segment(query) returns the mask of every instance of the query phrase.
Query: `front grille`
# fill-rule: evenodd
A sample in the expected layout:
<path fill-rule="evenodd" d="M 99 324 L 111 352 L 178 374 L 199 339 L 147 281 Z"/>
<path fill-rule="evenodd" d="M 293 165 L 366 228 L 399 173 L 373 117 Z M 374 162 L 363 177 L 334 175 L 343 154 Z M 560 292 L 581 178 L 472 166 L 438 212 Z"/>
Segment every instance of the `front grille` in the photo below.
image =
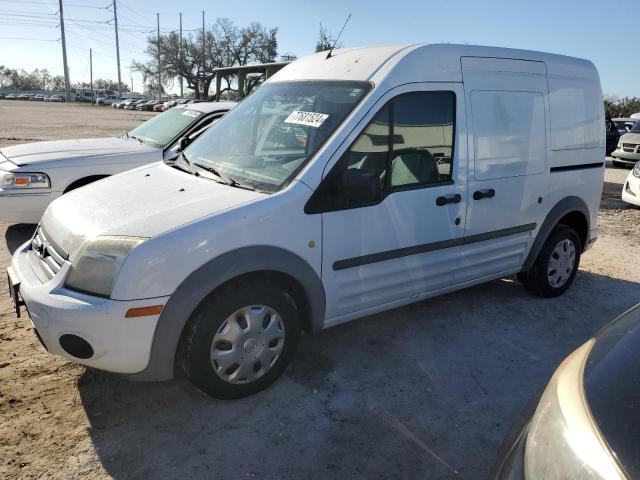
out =
<path fill-rule="evenodd" d="M 626 152 L 632 153 L 636 153 L 638 148 L 639 144 L 627 143 L 623 143 L 623 150 Z"/>
<path fill-rule="evenodd" d="M 44 273 L 50 279 L 54 277 L 59 271 L 64 263 L 68 258 L 68 254 L 60 247 L 50 240 L 42 227 L 39 225 L 32 240 L 31 249 L 35 254 Z"/>

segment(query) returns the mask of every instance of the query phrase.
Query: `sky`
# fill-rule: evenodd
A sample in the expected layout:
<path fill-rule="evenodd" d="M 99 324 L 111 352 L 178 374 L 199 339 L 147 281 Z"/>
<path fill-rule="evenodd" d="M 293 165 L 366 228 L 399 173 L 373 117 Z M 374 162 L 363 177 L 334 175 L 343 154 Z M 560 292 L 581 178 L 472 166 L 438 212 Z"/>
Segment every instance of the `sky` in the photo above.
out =
<path fill-rule="evenodd" d="M 340 40 L 345 47 L 371 45 L 413 43 L 464 43 L 538 50 L 590 59 L 599 70 L 604 94 L 640 97 L 640 63 L 632 42 L 633 26 L 624 34 L 624 25 L 639 25 L 640 10 L 627 6 L 613 13 L 602 0 L 454 0 L 435 2 L 431 0 L 356 1 L 352 0 L 243 0 L 239 1 L 203 0 L 117 0 L 120 40 L 122 80 L 140 91 L 143 79 L 129 68 L 133 60 L 143 61 L 147 36 L 156 32 L 156 14 L 160 13 L 160 28 L 163 33 L 178 29 L 180 10 L 183 15 L 184 32 L 201 28 L 203 9 L 206 24 L 212 24 L 217 17 L 227 17 L 240 26 L 258 21 L 268 28 L 278 27 L 279 54 L 292 54 L 299 57 L 313 53 L 320 23 L 334 34 L 338 33 L 349 13 L 351 18 Z M 62 74 L 62 52 L 57 18 L 58 0 L 0 0 L 0 65 L 28 70 L 45 67 L 53 74 Z M 93 49 L 94 78 L 117 79 L 116 56 L 112 0 L 63 0 L 70 76 L 72 82 L 89 81 L 89 48 Z"/>

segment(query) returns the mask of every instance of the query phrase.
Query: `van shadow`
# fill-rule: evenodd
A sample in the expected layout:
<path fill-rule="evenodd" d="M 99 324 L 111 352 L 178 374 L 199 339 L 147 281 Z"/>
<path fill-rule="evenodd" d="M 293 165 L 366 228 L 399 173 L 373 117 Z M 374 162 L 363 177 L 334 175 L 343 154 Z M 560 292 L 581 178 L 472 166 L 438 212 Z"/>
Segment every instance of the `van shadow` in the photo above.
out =
<path fill-rule="evenodd" d="M 13 224 L 8 227 L 5 234 L 5 240 L 8 251 L 12 254 L 24 243 L 30 239 L 33 235 L 38 224 Z"/>
<path fill-rule="evenodd" d="M 136 383 L 87 369 L 77 384 L 91 426 L 90 433 L 96 451 L 107 473 L 115 478 L 345 478 L 424 478 L 425 472 L 432 478 L 484 478 L 506 432 L 536 392 L 543 388 L 558 363 L 599 328 L 640 300 L 640 284 L 581 271 L 569 292 L 558 299 L 540 299 L 529 294 L 511 278 L 485 284 L 342 325 L 313 336 L 303 337 L 297 355 L 282 379 L 260 394 L 236 401 L 218 401 L 203 396 L 182 376 L 168 383 Z"/>

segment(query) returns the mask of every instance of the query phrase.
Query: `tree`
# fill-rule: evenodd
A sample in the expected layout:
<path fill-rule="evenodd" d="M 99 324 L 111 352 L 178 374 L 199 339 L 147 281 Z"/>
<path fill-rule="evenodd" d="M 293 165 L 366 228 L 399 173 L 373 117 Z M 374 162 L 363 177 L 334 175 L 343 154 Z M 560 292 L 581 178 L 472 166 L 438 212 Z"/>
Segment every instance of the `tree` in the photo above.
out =
<path fill-rule="evenodd" d="M 173 32 L 159 37 L 149 37 L 146 52 L 150 59 L 147 63 L 133 62 L 132 69 L 141 73 L 145 84 L 157 86 L 158 62 L 158 47 L 160 52 L 160 60 L 163 88 L 172 85 L 175 79 L 182 77 L 185 81 L 188 88 L 193 90 L 196 98 L 206 98 L 211 84 L 215 77 L 215 68 L 270 62 L 276 61 L 277 53 L 277 29 L 267 29 L 259 23 L 253 23 L 246 27 L 240 28 L 228 19 L 220 18 L 207 30 L 184 37 L 181 46 L 179 36 Z M 261 81 L 252 77 L 247 79 L 248 91 Z M 222 92 L 232 90 L 233 78 L 225 76 L 226 87 Z M 182 45 L 182 55 L 179 54 Z"/>
<path fill-rule="evenodd" d="M 612 117 L 627 117 L 632 114 L 640 112 L 640 98 L 636 97 L 620 97 L 608 95 L 605 95 L 604 100 L 604 106 L 606 114 Z"/>
<path fill-rule="evenodd" d="M 118 82 L 114 80 L 108 79 L 101 79 L 99 78 L 94 80 L 93 85 L 93 90 L 105 90 L 118 91 Z M 79 82 L 72 85 L 73 88 L 90 89 L 92 85 L 88 82 Z M 129 92 L 130 90 L 128 85 L 122 82 L 122 92 Z M 64 79 L 61 75 L 53 79 L 61 79 L 61 89 L 64 89 Z"/>
<path fill-rule="evenodd" d="M 336 39 L 327 29 L 323 27 L 322 23 L 320 23 L 320 28 L 318 36 L 318 39 L 316 43 L 315 52 L 320 52 L 330 50 L 333 48 L 342 48 L 342 44 L 336 43 Z"/>

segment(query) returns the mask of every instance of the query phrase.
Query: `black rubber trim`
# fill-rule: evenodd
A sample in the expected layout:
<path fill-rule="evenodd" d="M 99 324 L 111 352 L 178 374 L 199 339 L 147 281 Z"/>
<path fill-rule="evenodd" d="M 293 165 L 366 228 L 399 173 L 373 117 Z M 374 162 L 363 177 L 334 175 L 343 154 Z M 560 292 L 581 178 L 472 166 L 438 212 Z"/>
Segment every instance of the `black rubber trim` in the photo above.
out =
<path fill-rule="evenodd" d="M 407 256 L 425 253 L 448 248 L 470 244 L 533 230 L 537 227 L 537 223 L 532 223 L 523 225 L 454 239 L 435 242 L 392 250 L 346 259 L 334 262 L 332 270 L 337 271 Z"/>
<path fill-rule="evenodd" d="M 559 166 L 555 167 L 551 167 L 550 172 L 556 172 L 576 170 L 589 169 L 600 168 L 604 166 L 604 162 L 598 162 L 596 163 L 581 164 L 573 165 Z"/>

